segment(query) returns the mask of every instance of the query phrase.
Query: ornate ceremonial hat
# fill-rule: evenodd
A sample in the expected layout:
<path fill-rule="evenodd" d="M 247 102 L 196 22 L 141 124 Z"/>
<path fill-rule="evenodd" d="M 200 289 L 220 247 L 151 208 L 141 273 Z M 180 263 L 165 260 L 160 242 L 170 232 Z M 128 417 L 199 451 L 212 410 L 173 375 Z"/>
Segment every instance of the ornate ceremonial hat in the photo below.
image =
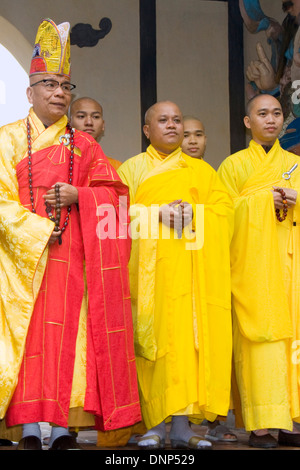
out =
<path fill-rule="evenodd" d="M 29 75 L 45 73 L 50 74 L 61 74 L 70 77 L 70 24 L 66 22 L 57 25 L 50 19 L 43 19 L 40 24 L 37 33 L 33 53 Z"/>

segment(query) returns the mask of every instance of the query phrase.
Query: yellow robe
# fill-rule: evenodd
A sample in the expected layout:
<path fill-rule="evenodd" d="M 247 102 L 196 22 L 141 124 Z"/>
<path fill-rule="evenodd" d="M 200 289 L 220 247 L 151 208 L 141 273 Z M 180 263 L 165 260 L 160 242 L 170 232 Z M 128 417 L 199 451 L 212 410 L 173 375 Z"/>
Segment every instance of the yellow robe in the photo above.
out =
<path fill-rule="evenodd" d="M 0 309 L 2 319 L 0 330 L 0 374 L 3 378 L 3 382 L 0 388 L 0 415 L 3 419 L 12 395 L 14 391 L 23 354 L 28 326 L 48 259 L 48 241 L 53 229 L 53 222 L 44 217 L 38 217 L 30 212 L 20 203 L 18 183 L 15 172 L 15 167 L 27 154 L 27 139 L 24 130 L 24 121 L 21 120 L 3 127 L 0 131 L 1 146 L 0 157 L 0 166 L 6 170 L 1 173 L 2 184 L 0 188 L 1 224 L 6 229 L 0 232 L 0 250 L 2 303 Z M 74 379 L 70 409 L 71 424 L 73 415 L 78 414 L 78 407 L 83 407 L 84 393 L 84 369 L 79 362 L 80 357 L 85 353 L 84 338 L 79 334 L 77 344 L 78 355 L 76 357 Z M 57 143 L 60 136 L 65 129 L 68 117 L 64 117 L 51 127 L 53 138 L 53 142 Z M 44 131 L 44 127 L 31 108 L 29 114 L 33 130 L 34 139 Z M 86 309 L 83 303 L 80 319 L 80 331 L 85 332 L 86 314 Z M 1 427 L 0 438 L 9 436 L 3 420 Z M 12 285 L 8 273 L 14 274 L 14 282 Z M 87 424 L 94 424 L 93 420 L 88 420 Z M 20 315 L 20 305 L 22 305 L 22 315 Z M 13 251 L 14 257 L 10 256 Z"/>
<path fill-rule="evenodd" d="M 1 128 L 0 133 L 1 150 L 0 155 L 1 178 L 0 197 L 1 212 L 0 225 L 0 283 L 2 291 L 0 309 L 1 318 L 0 327 L 0 375 L 1 379 L 0 394 L 0 418 L 3 418 L 15 388 L 24 350 L 27 331 L 34 305 L 42 280 L 47 261 L 48 250 L 47 245 L 50 236 L 53 230 L 53 223 L 49 219 L 37 216 L 21 205 L 19 197 L 19 191 L 15 168 L 27 152 L 27 140 L 23 120 Z M 20 305 L 22 305 L 22 315 L 20 315 Z M 14 279 L 11 283 L 12 274 Z"/>
<path fill-rule="evenodd" d="M 277 140 L 267 155 L 262 147 L 252 140 L 248 148 L 228 157 L 220 166 L 218 174 L 234 199 L 235 207 L 235 229 L 231 247 L 233 309 L 233 338 L 235 371 L 240 394 L 243 417 L 246 430 L 253 430 L 263 428 L 275 428 L 292 429 L 292 421 L 299 418 L 299 375 L 296 357 L 297 342 L 300 338 L 299 295 L 300 270 L 299 247 L 300 200 L 298 195 L 297 203 L 293 209 L 289 209 L 287 219 L 281 223 L 276 220 L 272 191 L 273 186 L 290 187 L 300 191 L 300 158 L 283 150 Z M 288 181 L 282 178 L 283 173 L 291 169 L 296 162 L 299 166 Z"/>
<path fill-rule="evenodd" d="M 184 414 L 196 419 L 208 418 L 214 420 L 217 415 L 226 415 L 229 407 L 232 345 L 229 250 L 233 212 L 231 199 L 212 168 L 206 162 L 184 155 L 180 148 L 168 156 L 160 156 L 150 144 L 146 152 L 128 160 L 117 170 L 123 181 L 130 188 L 132 227 L 131 235 L 133 239 L 130 267 L 131 292 L 135 332 L 135 346 L 142 412 L 145 424 L 149 429 L 175 414 Z M 158 222 L 158 207 L 179 198 L 193 205 L 194 215 L 192 227 L 187 227 L 180 240 L 173 230 Z"/>

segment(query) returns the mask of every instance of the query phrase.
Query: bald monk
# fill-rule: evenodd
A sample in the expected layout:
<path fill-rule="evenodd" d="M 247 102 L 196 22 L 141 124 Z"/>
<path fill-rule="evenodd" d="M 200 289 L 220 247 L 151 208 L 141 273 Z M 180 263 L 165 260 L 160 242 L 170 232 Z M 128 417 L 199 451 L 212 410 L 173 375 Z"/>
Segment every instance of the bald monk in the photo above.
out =
<path fill-rule="evenodd" d="M 300 322 L 299 298 L 300 294 L 299 230 L 300 216 L 299 194 L 300 186 L 300 157 L 281 149 L 278 138 L 283 126 L 283 115 L 281 106 L 277 99 L 270 95 L 258 95 L 249 101 L 244 121 L 246 128 L 250 130 L 252 137 L 248 148 L 226 158 L 218 170 L 218 174 L 232 196 L 235 204 L 235 229 L 231 247 L 233 310 L 233 340 L 236 378 L 239 390 L 245 429 L 250 432 L 249 446 L 265 448 L 279 445 L 300 446 L 300 435 L 292 423 L 300 421 L 300 403 L 299 374 L 297 346 L 300 338 L 299 326 Z M 278 440 L 269 432 L 271 428 L 279 429 Z"/>
<path fill-rule="evenodd" d="M 183 152 L 192 157 L 201 159 L 204 158 L 205 150 L 206 150 L 207 138 L 204 126 L 202 122 L 198 118 L 191 116 L 184 116 L 183 119 L 184 133 L 184 137 L 181 145 Z"/>
<path fill-rule="evenodd" d="M 189 425 L 189 419 L 208 419 L 212 421 L 219 415 L 226 415 L 229 407 L 232 339 L 231 333 L 229 245 L 231 235 L 232 201 L 212 167 L 202 160 L 192 158 L 183 153 L 180 146 L 183 138 L 182 112 L 174 102 L 164 101 L 155 104 L 146 112 L 144 132 L 150 143 L 146 151 L 126 161 L 118 170 L 122 180 L 129 187 L 133 235 L 135 227 L 140 227 L 140 236 L 134 236 L 130 264 L 131 296 L 135 330 L 135 349 L 143 420 L 148 430 L 138 443 L 141 449 L 157 449 L 165 447 L 166 433 L 165 421 L 171 420 L 170 440 L 173 448 L 179 447 L 197 449 L 210 448 L 212 444 L 195 433 Z"/>
<path fill-rule="evenodd" d="M 98 143 L 102 139 L 105 129 L 105 121 L 103 115 L 103 108 L 101 104 L 94 99 L 87 97 L 82 97 L 72 102 L 70 108 L 70 122 L 72 126 L 76 129 L 86 132 L 94 138 Z M 110 164 L 116 169 L 120 166 L 122 162 L 108 157 Z"/>

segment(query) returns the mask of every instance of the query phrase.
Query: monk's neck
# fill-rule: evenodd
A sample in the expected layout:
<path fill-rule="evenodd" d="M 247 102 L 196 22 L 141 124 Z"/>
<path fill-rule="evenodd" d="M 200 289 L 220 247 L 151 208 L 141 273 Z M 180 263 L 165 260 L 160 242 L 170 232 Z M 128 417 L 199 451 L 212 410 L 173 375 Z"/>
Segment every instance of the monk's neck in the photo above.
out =
<path fill-rule="evenodd" d="M 256 143 L 260 145 L 265 151 L 267 153 L 271 150 L 274 145 L 276 141 L 276 138 L 275 140 L 270 142 L 270 141 L 265 142 L 256 140 L 257 139 L 253 139 Z"/>
<path fill-rule="evenodd" d="M 165 159 L 171 155 L 176 149 L 173 150 L 167 153 L 166 153 L 161 150 L 157 148 L 153 147 L 161 159 Z"/>
<path fill-rule="evenodd" d="M 269 151 L 270 151 L 273 146 L 274 145 L 261 145 L 267 154 Z"/>
<path fill-rule="evenodd" d="M 159 156 L 163 159 L 167 158 L 169 155 L 161 152 L 157 150 L 156 150 Z"/>

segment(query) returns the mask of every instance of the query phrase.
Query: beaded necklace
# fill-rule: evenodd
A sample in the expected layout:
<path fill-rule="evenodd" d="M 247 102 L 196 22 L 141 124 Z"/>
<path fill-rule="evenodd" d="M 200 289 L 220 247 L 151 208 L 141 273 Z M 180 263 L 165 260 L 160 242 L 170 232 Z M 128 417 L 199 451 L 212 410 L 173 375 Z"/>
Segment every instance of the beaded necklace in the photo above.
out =
<path fill-rule="evenodd" d="M 286 219 L 288 211 L 288 206 L 286 198 L 286 195 L 283 189 L 281 188 L 276 188 L 273 190 L 280 193 L 282 198 L 283 208 L 283 213 L 281 217 L 280 210 L 281 209 L 276 208 L 275 211 L 276 217 L 279 222 L 283 222 Z"/>
<path fill-rule="evenodd" d="M 45 202 L 45 210 L 50 220 L 52 220 L 55 224 L 54 231 L 60 231 L 63 233 L 65 231 L 68 224 L 71 210 L 71 206 L 68 206 L 67 210 L 67 214 L 62 228 L 60 228 L 61 215 L 60 196 L 60 188 L 57 183 L 55 186 L 55 218 L 52 212 L 52 208 L 48 202 Z M 32 156 L 31 149 L 32 151 L 31 140 L 31 130 L 30 126 L 29 119 L 27 119 L 27 131 L 28 153 L 28 165 L 29 187 L 31 206 L 31 212 L 36 213 L 34 205 L 34 201 L 32 179 Z M 69 165 L 69 184 L 72 184 L 73 176 L 74 150 L 74 130 L 68 122 L 67 129 L 70 134 L 70 147 L 71 151 Z M 62 242 L 61 235 L 58 240 L 60 245 Z"/>

